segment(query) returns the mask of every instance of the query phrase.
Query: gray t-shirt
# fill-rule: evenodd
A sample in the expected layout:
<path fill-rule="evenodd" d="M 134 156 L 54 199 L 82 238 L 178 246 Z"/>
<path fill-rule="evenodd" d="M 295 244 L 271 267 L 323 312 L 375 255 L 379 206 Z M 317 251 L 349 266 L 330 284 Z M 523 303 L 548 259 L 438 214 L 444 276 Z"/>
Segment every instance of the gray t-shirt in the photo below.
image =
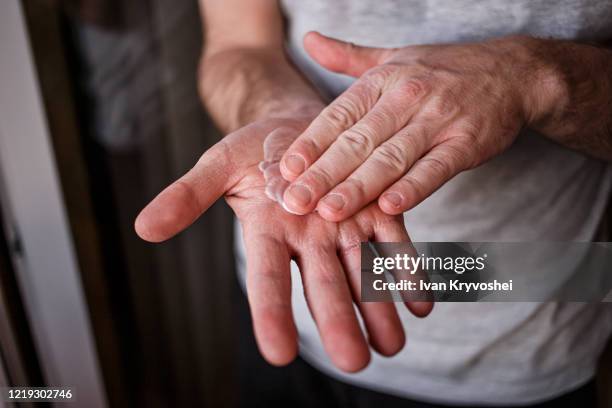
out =
<path fill-rule="evenodd" d="M 398 308 L 406 331 L 407 343 L 403 351 L 393 358 L 374 357 L 368 368 L 356 374 L 341 373 L 333 367 L 325 353 L 303 297 L 297 268 L 293 265 L 294 309 L 300 335 L 300 352 L 309 361 L 326 372 L 345 381 L 397 395 L 447 403 L 480 404 L 532 403 L 559 395 L 580 386 L 593 376 L 598 357 L 612 329 L 612 310 L 607 304 L 550 303 L 438 303 L 428 318 L 416 319 L 402 307 Z M 601 217 L 611 188 L 612 172 L 608 165 L 562 147 L 532 132 L 525 131 L 508 151 L 480 167 L 460 174 L 417 207 L 405 214 L 406 225 L 413 241 L 592 241 Z M 296 63 L 321 90 L 331 97 L 338 95 L 352 82 L 351 78 L 325 71 L 308 57 L 302 47 L 302 37 L 307 31 L 316 30 L 333 37 L 368 46 L 394 47 L 412 44 L 471 41 L 518 33 L 544 37 L 586 40 L 612 39 L 612 1 L 584 0 L 522 0 L 518 1 L 434 0 L 283 0 L 282 4 L 289 23 L 288 45 Z"/>

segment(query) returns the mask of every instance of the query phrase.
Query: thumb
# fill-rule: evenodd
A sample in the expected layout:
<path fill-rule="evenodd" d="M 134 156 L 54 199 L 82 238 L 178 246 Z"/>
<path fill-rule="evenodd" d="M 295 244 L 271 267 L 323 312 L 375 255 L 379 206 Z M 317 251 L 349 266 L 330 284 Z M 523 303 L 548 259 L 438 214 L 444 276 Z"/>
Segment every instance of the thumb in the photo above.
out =
<path fill-rule="evenodd" d="M 318 64 L 331 71 L 349 75 L 354 77 L 358 77 L 371 68 L 384 62 L 392 53 L 393 49 L 367 47 L 355 45 L 351 43 L 331 38 L 314 31 L 311 31 L 304 36 L 304 47 L 307 52 Z"/>
<path fill-rule="evenodd" d="M 228 158 L 228 149 L 223 141 L 214 146 L 203 154 L 196 165 L 186 174 L 166 188 L 145 207 L 136 218 L 134 226 L 137 233 L 142 239 L 151 242 L 160 242 L 170 238 L 189 226 L 217 200 L 224 194 L 230 184 L 231 162 Z"/>

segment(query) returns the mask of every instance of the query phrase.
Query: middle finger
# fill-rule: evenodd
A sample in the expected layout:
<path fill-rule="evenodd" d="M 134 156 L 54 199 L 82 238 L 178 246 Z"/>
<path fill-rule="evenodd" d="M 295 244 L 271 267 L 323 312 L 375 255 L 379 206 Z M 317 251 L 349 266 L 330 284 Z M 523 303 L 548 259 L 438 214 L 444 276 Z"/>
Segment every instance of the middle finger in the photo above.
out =
<path fill-rule="evenodd" d="M 372 110 L 367 113 L 364 117 L 351 127 L 343 132 L 316 161 L 289 186 L 284 195 L 284 201 L 289 211 L 299 214 L 305 214 L 311 212 L 316 206 L 319 199 L 342 181 L 364 162 L 377 147 L 405 125 L 414 113 L 414 106 L 403 106 L 398 110 L 398 103 L 401 98 L 398 91 L 390 91 L 383 94 Z"/>

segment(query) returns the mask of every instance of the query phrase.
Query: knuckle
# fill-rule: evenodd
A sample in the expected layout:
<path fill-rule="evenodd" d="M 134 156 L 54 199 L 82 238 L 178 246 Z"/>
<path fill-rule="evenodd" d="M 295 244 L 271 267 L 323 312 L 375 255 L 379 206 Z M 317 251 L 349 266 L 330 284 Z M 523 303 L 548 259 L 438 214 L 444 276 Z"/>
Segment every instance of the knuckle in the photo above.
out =
<path fill-rule="evenodd" d="M 449 160 L 453 164 L 452 168 L 460 170 L 476 167 L 478 154 L 473 154 L 476 150 L 468 144 L 461 141 L 449 142 L 444 145 L 444 149 Z"/>
<path fill-rule="evenodd" d="M 429 137 L 427 139 L 428 131 L 422 126 L 414 126 L 406 132 L 406 134 L 402 135 L 402 142 L 404 145 L 404 150 L 405 154 L 409 155 L 413 160 L 417 159 L 431 142 Z"/>
<path fill-rule="evenodd" d="M 426 189 L 423 183 L 418 179 L 411 175 L 407 175 L 401 179 L 398 184 L 399 190 L 403 191 L 409 194 L 412 194 L 416 196 L 421 197 L 425 195 Z"/>
<path fill-rule="evenodd" d="M 320 166 L 317 166 L 308 171 L 304 178 L 304 182 L 309 185 L 318 189 L 319 188 L 328 189 L 334 185 L 333 180 L 332 174 L 326 169 Z"/>
<path fill-rule="evenodd" d="M 439 95 L 434 96 L 427 105 L 426 109 L 428 113 L 432 116 L 437 119 L 446 119 L 451 117 L 455 115 L 458 110 L 458 104 L 456 99 L 450 92 L 444 92 Z"/>
<path fill-rule="evenodd" d="M 402 83 L 399 87 L 399 91 L 401 95 L 411 101 L 416 101 L 420 99 L 429 92 L 430 88 L 428 82 L 423 79 L 417 78 L 412 78 Z"/>
<path fill-rule="evenodd" d="M 471 125 L 465 127 L 459 131 L 456 138 L 456 142 L 452 144 L 456 149 L 461 149 L 463 153 L 472 156 L 481 156 L 485 153 L 480 140 L 480 130 L 477 126 Z"/>
<path fill-rule="evenodd" d="M 450 158 L 446 152 L 444 153 L 440 153 L 443 158 L 431 155 L 422 159 L 421 160 L 421 164 L 431 173 L 435 174 L 440 177 L 445 178 L 451 176 L 452 167 Z"/>
<path fill-rule="evenodd" d="M 459 132 L 459 138 L 467 144 L 470 145 L 474 145 L 479 143 L 479 139 L 478 136 L 479 132 L 475 126 L 469 126 L 471 127 L 467 127 Z"/>
<path fill-rule="evenodd" d="M 332 127 L 336 128 L 345 129 L 349 127 L 357 121 L 357 113 L 358 111 L 352 102 L 351 103 L 347 97 L 343 102 L 339 102 L 331 105 L 327 108 L 325 110 L 323 117 Z"/>
<path fill-rule="evenodd" d="M 361 201 L 366 197 L 365 191 L 365 187 L 363 181 L 359 179 L 354 177 L 350 177 L 343 183 L 345 187 L 350 191 L 350 195 L 352 199 L 357 201 Z"/>
<path fill-rule="evenodd" d="M 427 138 L 430 132 L 427 125 L 416 122 L 417 123 L 412 123 L 402 129 L 398 134 L 402 139 L 406 149 L 416 149 L 420 147 Z"/>
<path fill-rule="evenodd" d="M 372 132 L 370 128 L 364 125 L 356 125 L 344 132 L 340 137 L 341 143 L 347 147 L 352 152 L 361 156 L 372 151 L 373 147 Z"/>
<path fill-rule="evenodd" d="M 397 141 L 389 140 L 383 145 L 377 148 L 376 155 L 377 160 L 384 166 L 390 169 L 395 173 L 406 171 L 406 158 L 404 146 Z"/>
<path fill-rule="evenodd" d="M 394 108 L 385 107 L 371 111 L 368 117 L 371 129 L 375 132 L 383 133 L 386 130 L 392 129 L 394 131 L 401 127 L 404 123 L 405 115 L 400 107 Z"/>
<path fill-rule="evenodd" d="M 302 156 L 307 163 L 311 163 L 312 158 L 317 156 L 321 152 L 325 149 L 319 144 L 315 138 L 307 137 L 297 140 L 294 147 L 290 148 L 287 152 L 288 155 L 294 154 L 298 154 Z"/>

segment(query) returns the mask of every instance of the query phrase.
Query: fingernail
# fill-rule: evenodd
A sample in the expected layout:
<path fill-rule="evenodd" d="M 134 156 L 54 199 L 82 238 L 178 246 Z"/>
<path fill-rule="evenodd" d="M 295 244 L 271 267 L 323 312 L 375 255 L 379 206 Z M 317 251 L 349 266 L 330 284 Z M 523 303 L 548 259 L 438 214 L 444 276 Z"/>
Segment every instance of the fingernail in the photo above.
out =
<path fill-rule="evenodd" d="M 288 191 L 289 195 L 292 197 L 294 202 L 300 206 L 306 206 L 310 203 L 311 199 L 311 194 L 309 190 L 304 185 L 297 184 L 290 187 Z"/>
<path fill-rule="evenodd" d="M 289 171 L 295 175 L 301 174 L 305 169 L 305 162 L 303 158 L 297 155 L 289 155 L 285 160 L 285 166 Z"/>
<path fill-rule="evenodd" d="M 344 199 L 340 194 L 332 193 L 325 197 L 322 201 L 326 206 L 335 211 L 339 211 L 342 210 L 345 204 L 345 200 Z"/>
<path fill-rule="evenodd" d="M 383 198 L 385 200 L 394 207 L 400 207 L 402 200 L 401 196 L 396 193 L 392 192 L 384 195 Z"/>

